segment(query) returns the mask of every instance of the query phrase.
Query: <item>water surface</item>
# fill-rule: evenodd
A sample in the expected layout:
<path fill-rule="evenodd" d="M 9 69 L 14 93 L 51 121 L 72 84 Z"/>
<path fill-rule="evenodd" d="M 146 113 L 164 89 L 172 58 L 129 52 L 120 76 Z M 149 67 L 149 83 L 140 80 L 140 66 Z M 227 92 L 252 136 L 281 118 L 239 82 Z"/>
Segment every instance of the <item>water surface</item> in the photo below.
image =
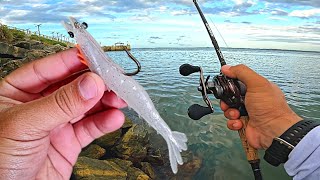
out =
<path fill-rule="evenodd" d="M 219 101 L 215 100 L 213 96 L 210 96 L 215 110 L 214 114 L 205 117 L 198 121 L 194 121 L 189 118 L 187 114 L 187 110 L 189 106 L 195 103 L 204 105 L 201 95 L 197 90 L 199 78 L 198 74 L 186 77 L 179 75 L 179 66 L 185 63 L 201 66 L 206 75 L 218 75 L 220 67 L 216 56 L 212 48 L 195 48 L 193 49 L 133 49 L 131 52 L 141 61 L 142 71 L 135 78 L 141 85 L 145 87 L 160 114 L 170 127 L 174 130 L 184 132 L 188 137 L 188 148 L 195 154 L 203 159 L 202 167 L 194 179 L 237 180 L 244 180 L 253 179 L 251 169 L 246 160 L 237 132 L 230 131 L 226 127 L 226 119 L 219 107 Z M 233 49 L 221 49 L 228 64 L 234 65 L 242 63 L 247 65 L 260 74 L 279 85 L 285 94 L 289 104 L 295 112 L 306 119 L 320 120 L 320 69 L 320 53 L 314 52 L 287 51 L 275 50 L 241 49 Z M 292 179 L 285 172 L 282 166 L 276 168 L 269 165 L 262 160 L 262 168 L 265 179 L 280 180 Z M 128 71 L 133 70 L 135 66 L 126 56 L 125 52 L 109 52 L 108 54 L 118 63 Z M 260 154 L 261 158 L 265 152 L 261 151 Z M 143 121 L 137 118 L 137 121 Z"/>

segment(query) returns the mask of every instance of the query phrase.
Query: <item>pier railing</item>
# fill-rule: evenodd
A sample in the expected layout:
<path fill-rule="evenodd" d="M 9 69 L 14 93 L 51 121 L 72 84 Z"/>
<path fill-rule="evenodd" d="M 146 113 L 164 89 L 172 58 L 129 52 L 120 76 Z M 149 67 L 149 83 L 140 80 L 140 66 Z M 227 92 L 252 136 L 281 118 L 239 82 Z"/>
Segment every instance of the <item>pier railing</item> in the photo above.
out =
<path fill-rule="evenodd" d="M 32 36 L 32 35 L 40 37 L 51 40 L 59 42 L 64 43 L 68 46 L 73 46 L 75 45 L 75 41 L 71 39 L 71 41 L 67 36 L 60 34 L 56 32 L 52 33 L 52 35 L 51 36 L 43 34 L 41 34 L 37 31 L 32 31 L 29 29 L 24 29 L 11 26 L 5 25 L 10 29 L 19 31 L 23 32 L 28 36 Z M 0 26 L 4 25 L 0 23 Z M 55 34 L 57 35 L 54 35 Z"/>

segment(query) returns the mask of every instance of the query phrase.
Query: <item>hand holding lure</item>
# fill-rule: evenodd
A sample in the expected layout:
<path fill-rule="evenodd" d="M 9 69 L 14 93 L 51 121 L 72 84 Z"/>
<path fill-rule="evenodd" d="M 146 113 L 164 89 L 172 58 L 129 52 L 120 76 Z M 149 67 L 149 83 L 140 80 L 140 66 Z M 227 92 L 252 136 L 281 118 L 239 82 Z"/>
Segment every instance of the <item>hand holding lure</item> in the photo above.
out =
<path fill-rule="evenodd" d="M 111 90 L 116 93 L 118 97 L 122 99 L 133 109 L 152 127 L 165 139 L 169 150 L 169 154 L 170 164 L 173 172 L 177 174 L 177 164 L 183 165 L 183 161 L 180 153 L 183 150 L 187 150 L 187 139 L 186 134 L 170 130 L 170 128 L 160 116 L 146 91 L 144 89 L 140 84 L 131 77 L 126 75 L 123 69 L 110 58 L 102 49 L 95 39 L 88 33 L 86 29 L 88 25 L 85 23 L 80 24 L 74 17 L 69 17 L 70 23 L 62 22 L 65 28 L 71 37 L 74 37 L 77 43 L 77 47 L 79 50 L 79 56 L 82 60 L 89 68 L 93 72 L 99 75 L 103 80 L 109 91 Z"/>

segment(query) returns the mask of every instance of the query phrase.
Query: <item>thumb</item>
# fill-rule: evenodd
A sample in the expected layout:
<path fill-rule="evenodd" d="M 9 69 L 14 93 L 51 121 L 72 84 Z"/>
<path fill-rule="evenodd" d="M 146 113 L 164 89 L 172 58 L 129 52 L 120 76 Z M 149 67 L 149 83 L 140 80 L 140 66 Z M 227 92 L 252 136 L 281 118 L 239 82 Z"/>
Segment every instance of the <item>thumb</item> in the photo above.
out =
<path fill-rule="evenodd" d="M 247 87 L 247 88 L 260 87 L 269 84 L 269 81 L 265 78 L 260 75 L 245 65 L 242 64 L 234 66 L 227 65 L 223 65 L 221 69 L 222 73 L 231 78 L 237 79 L 244 83 Z"/>
<path fill-rule="evenodd" d="M 60 124 L 66 123 L 76 118 L 80 118 L 96 104 L 100 100 L 103 95 L 105 88 L 103 81 L 99 76 L 93 73 L 89 72 L 82 75 L 72 82 L 62 87 L 50 95 L 34 101 L 16 106 L 18 111 L 17 115 L 24 116 L 19 118 L 27 122 L 20 122 L 23 124 L 28 123 L 32 128 L 36 127 L 41 130 L 50 131 Z"/>

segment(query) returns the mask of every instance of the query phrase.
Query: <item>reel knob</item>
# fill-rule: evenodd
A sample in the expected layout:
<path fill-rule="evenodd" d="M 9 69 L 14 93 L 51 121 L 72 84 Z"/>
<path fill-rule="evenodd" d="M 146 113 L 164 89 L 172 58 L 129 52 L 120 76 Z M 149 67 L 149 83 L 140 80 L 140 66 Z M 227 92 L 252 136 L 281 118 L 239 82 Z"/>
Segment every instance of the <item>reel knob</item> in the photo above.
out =
<path fill-rule="evenodd" d="M 193 66 L 189 64 L 184 64 L 180 66 L 179 71 L 181 75 L 186 76 L 190 75 L 191 74 L 196 72 L 200 72 L 201 70 L 199 66 Z"/>
<path fill-rule="evenodd" d="M 198 120 L 202 118 L 202 117 L 211 113 L 213 113 L 213 109 L 212 111 L 210 107 L 205 107 L 198 104 L 194 104 L 188 108 L 188 114 L 190 118 L 194 120 Z"/>

